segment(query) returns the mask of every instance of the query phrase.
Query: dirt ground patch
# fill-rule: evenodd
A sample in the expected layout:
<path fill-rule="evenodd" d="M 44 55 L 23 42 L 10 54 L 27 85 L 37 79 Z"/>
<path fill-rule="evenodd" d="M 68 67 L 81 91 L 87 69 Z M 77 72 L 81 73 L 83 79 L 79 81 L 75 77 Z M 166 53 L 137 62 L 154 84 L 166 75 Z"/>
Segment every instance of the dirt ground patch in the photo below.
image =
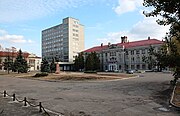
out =
<path fill-rule="evenodd" d="M 49 74 L 48 76 L 41 78 L 38 79 L 49 80 L 65 80 L 63 81 L 68 80 L 80 81 L 87 80 L 109 80 L 118 79 L 127 78 L 134 77 L 135 75 L 119 74 L 102 73 L 92 74 L 80 73 L 72 72 L 62 72 L 59 74 Z"/>
<path fill-rule="evenodd" d="M 33 77 L 37 72 L 20 73 L 20 74 L 12 72 L 9 73 L 11 74 L 7 74 L 7 72 L 0 72 L 0 75 L 12 77 L 27 78 L 31 79 L 48 80 L 64 80 L 62 81 L 69 80 L 79 81 L 90 80 L 112 80 L 116 79 L 129 78 L 134 77 L 137 75 L 118 73 L 108 73 L 100 72 L 96 74 L 92 74 L 80 72 L 60 72 L 60 74 L 50 73 L 49 72 L 48 76 L 42 77 Z"/>

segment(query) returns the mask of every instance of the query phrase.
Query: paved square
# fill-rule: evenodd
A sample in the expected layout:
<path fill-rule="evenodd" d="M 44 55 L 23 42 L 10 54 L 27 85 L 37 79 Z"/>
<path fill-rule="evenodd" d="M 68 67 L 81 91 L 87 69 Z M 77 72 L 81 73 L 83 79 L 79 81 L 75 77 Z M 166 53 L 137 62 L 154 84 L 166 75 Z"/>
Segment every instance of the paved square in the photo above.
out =
<path fill-rule="evenodd" d="M 166 91 L 169 87 L 169 81 L 174 77 L 170 76 L 173 74 L 153 73 L 143 73 L 137 78 L 128 79 L 124 80 L 102 81 L 61 81 L 53 82 L 36 80 L 28 79 L 17 78 L 7 77 L 0 76 L 0 91 L 6 90 L 10 94 L 16 93 L 20 97 L 26 97 L 30 100 L 37 103 L 42 102 L 45 107 L 53 111 L 62 113 L 67 115 L 72 114 L 82 116 L 88 115 L 95 116 L 144 116 L 142 115 L 151 116 L 176 116 L 180 115 L 175 111 L 172 111 L 168 104 L 168 99 L 164 96 L 158 92 Z M 168 109 L 166 111 L 159 110 L 162 108 Z"/>

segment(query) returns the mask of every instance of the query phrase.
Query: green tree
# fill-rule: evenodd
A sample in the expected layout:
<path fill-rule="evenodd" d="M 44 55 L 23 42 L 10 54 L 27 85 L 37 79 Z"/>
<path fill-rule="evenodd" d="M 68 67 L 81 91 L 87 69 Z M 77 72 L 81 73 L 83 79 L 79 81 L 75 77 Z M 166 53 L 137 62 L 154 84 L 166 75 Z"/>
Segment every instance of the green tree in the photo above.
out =
<path fill-rule="evenodd" d="M 50 69 L 51 73 L 52 73 L 56 71 L 56 67 L 55 60 L 54 57 L 50 65 Z"/>
<path fill-rule="evenodd" d="M 74 69 L 75 71 L 79 71 L 79 60 L 77 55 L 75 56 L 74 65 Z"/>
<path fill-rule="evenodd" d="M 75 56 L 74 67 L 76 72 L 77 71 L 85 69 L 84 68 L 84 60 L 83 53 L 79 53 L 81 54 L 78 54 L 78 56 Z"/>
<path fill-rule="evenodd" d="M 10 56 L 6 56 L 8 57 L 5 59 L 4 65 L 4 69 L 8 71 L 8 75 L 9 73 L 9 71 L 12 70 L 13 62 L 11 58 L 10 60 Z"/>
<path fill-rule="evenodd" d="M 88 55 L 86 59 L 85 66 L 86 71 L 91 70 L 92 71 L 96 71 L 100 69 L 100 62 L 99 57 L 98 57 L 96 52 L 92 52 L 89 54 Z"/>
<path fill-rule="evenodd" d="M 93 52 L 93 60 L 94 58 L 93 66 L 93 70 L 99 70 L 100 68 L 100 61 L 99 57 L 98 57 L 96 52 Z"/>
<path fill-rule="evenodd" d="M 148 56 L 143 56 L 142 58 L 143 62 L 147 63 L 148 65 L 148 69 L 153 70 L 151 69 L 155 68 L 156 64 L 156 60 L 154 47 L 150 46 L 149 50 L 148 51 Z"/>
<path fill-rule="evenodd" d="M 164 66 L 164 67 L 168 67 L 173 68 L 175 72 L 174 75 L 174 83 L 176 83 L 177 79 L 180 78 L 180 48 L 180 8 L 180 1 L 178 0 L 144 0 L 144 1 L 143 5 L 146 7 L 153 7 L 154 9 L 150 12 L 144 12 L 144 13 L 147 17 L 156 16 L 161 16 L 162 18 L 157 20 L 157 23 L 161 25 L 170 25 L 170 29 L 165 38 L 165 43 L 163 47 L 164 47 L 159 56 L 161 58 L 160 64 Z"/>
<path fill-rule="evenodd" d="M 28 69 L 28 66 L 27 62 L 23 56 L 23 54 L 21 50 L 21 48 L 18 53 L 18 56 L 17 56 L 13 66 L 14 70 L 15 68 L 17 72 L 20 73 L 27 73 Z"/>
<path fill-rule="evenodd" d="M 50 70 L 50 66 L 47 60 L 46 59 L 45 57 L 43 60 L 42 58 L 41 68 L 41 72 L 48 72 L 49 74 Z"/>

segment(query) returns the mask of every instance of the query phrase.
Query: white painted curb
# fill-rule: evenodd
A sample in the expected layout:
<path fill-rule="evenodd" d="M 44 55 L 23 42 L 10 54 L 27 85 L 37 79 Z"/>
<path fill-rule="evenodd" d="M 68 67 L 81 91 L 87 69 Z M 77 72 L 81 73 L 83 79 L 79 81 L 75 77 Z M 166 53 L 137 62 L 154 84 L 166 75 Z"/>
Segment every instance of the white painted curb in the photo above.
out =
<path fill-rule="evenodd" d="M 170 102 L 171 105 L 177 108 L 180 108 L 180 107 L 173 103 L 173 100 L 175 92 L 177 86 L 175 84 L 175 86 L 172 93 L 171 97 Z"/>

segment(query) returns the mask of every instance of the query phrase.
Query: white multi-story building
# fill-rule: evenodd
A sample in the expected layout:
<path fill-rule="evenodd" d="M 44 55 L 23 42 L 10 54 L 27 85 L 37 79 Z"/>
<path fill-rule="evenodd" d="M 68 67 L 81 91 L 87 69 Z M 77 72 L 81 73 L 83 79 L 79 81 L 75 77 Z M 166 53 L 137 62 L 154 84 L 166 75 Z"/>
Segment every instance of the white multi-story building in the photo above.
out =
<path fill-rule="evenodd" d="M 41 57 L 39 57 L 34 54 L 29 54 L 28 59 L 27 57 L 27 62 L 29 66 L 29 71 L 39 71 L 41 67 L 41 61 L 42 61 Z"/>
<path fill-rule="evenodd" d="M 114 44 L 110 44 L 106 45 L 101 44 L 101 46 L 97 46 L 86 50 L 84 52 L 87 54 L 91 52 L 96 52 L 100 58 L 101 70 L 106 71 L 123 71 L 128 69 L 135 70 L 145 70 L 149 69 L 149 64 L 143 61 L 143 57 L 148 57 L 149 53 L 150 46 L 154 48 L 155 52 L 156 51 L 160 50 L 161 46 L 163 43 L 163 42 L 156 39 L 150 39 L 150 36 L 148 39 L 144 40 L 136 41 L 132 42 L 128 42 L 126 36 L 122 37 L 121 38 L 121 43 Z"/>
<path fill-rule="evenodd" d="M 63 20 L 62 24 L 57 25 L 49 28 L 42 31 L 42 58 L 46 58 L 50 63 L 54 57 L 55 58 L 60 61 L 60 64 L 61 70 L 70 70 L 72 69 L 72 65 L 76 55 L 83 50 L 84 50 L 84 26 L 80 24 L 79 20 L 74 18 L 68 17 L 64 19 Z"/>

